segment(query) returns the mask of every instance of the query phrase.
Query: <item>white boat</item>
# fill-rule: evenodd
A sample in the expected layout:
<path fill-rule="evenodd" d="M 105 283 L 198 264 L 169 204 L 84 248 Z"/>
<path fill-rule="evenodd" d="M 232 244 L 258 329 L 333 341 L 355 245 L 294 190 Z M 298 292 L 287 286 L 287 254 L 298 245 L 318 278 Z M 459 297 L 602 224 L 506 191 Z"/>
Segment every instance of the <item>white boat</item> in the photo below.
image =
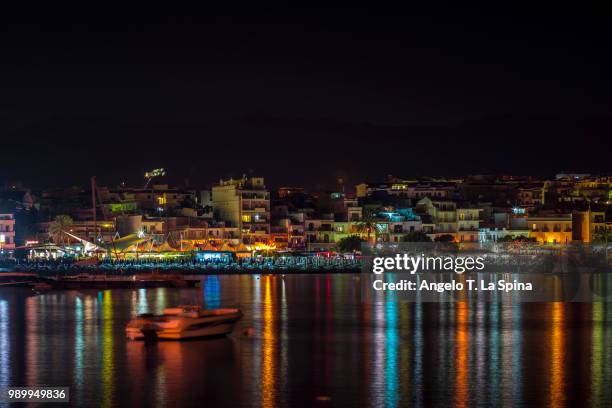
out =
<path fill-rule="evenodd" d="M 217 336 L 225 335 L 231 333 L 236 323 L 242 316 L 241 310 L 235 308 L 213 309 L 206 310 L 198 306 L 180 306 L 178 307 L 164 309 L 163 315 L 143 314 L 130 321 L 126 328 L 126 335 L 128 339 L 133 340 L 159 339 L 176 340 Z"/>

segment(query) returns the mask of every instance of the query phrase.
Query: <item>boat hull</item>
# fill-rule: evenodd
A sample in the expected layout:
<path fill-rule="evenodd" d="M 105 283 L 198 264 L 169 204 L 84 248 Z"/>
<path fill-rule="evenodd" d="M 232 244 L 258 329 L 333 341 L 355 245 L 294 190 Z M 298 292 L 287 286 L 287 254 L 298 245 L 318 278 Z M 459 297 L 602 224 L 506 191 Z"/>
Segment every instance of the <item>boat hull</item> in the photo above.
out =
<path fill-rule="evenodd" d="M 174 326 L 168 327 L 163 323 L 158 323 L 144 319 L 140 323 L 134 324 L 128 324 L 126 331 L 126 337 L 131 340 L 181 340 L 222 336 L 230 334 L 242 316 L 242 312 L 238 311 L 237 312 L 225 315 L 218 315 L 201 318 L 184 320 L 178 327 Z"/>

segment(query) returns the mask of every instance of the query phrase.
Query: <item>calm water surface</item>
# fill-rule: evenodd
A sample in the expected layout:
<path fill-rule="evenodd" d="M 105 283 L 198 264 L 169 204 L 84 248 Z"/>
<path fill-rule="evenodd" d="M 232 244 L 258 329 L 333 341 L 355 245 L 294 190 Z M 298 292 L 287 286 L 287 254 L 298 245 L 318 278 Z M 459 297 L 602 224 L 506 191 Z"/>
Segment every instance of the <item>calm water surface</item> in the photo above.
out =
<path fill-rule="evenodd" d="M 610 406 L 612 402 L 612 303 L 481 303 L 401 303 L 390 301 L 363 303 L 358 275 L 337 275 L 321 276 L 306 275 L 274 276 L 205 276 L 200 289 L 158 289 L 56 292 L 35 296 L 21 289 L 0 289 L 0 386 L 70 385 L 73 406 L 262 406 L 266 407 L 307 406 L 451 406 L 498 405 Z M 151 345 L 126 341 L 123 328 L 136 313 L 161 312 L 164 307 L 196 302 L 211 308 L 239 304 L 245 315 L 231 337 L 211 340 L 180 342 L 163 342 Z"/>

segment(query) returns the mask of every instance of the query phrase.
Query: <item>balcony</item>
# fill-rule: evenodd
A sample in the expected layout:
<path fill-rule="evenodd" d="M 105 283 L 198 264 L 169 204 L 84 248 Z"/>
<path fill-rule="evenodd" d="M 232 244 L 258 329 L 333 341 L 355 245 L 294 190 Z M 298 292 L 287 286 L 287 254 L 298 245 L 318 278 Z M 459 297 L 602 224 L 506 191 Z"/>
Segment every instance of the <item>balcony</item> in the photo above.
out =
<path fill-rule="evenodd" d="M 241 196 L 243 200 L 258 200 L 262 201 L 264 200 L 268 200 L 268 196 L 267 193 L 260 194 L 254 193 L 242 193 L 242 196 Z"/>
<path fill-rule="evenodd" d="M 473 231 L 471 232 L 480 230 L 479 229 L 475 227 L 461 226 L 458 229 L 458 231 L 464 231 L 468 232 Z"/>

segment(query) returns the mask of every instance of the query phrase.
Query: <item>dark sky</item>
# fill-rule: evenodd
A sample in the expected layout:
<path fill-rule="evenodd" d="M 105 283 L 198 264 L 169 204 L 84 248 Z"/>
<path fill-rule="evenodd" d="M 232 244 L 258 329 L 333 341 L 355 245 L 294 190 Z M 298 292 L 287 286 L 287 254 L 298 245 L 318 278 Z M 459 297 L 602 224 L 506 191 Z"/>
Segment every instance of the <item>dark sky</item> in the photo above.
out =
<path fill-rule="evenodd" d="M 598 9 L 447 9 L 438 4 L 435 9 L 336 9 L 254 10 L 86 9 L 2 10 L 0 16 L 0 179 L 18 179 L 36 187 L 84 184 L 94 173 L 104 183 L 140 183 L 143 171 L 164 166 L 173 181 L 212 182 L 223 176 L 252 172 L 264 175 L 272 186 L 289 185 L 322 186 L 343 175 L 350 184 L 391 174 L 403 175 L 480 173 L 553 174 L 559 170 L 610 171 L 612 75 L 610 14 Z"/>

